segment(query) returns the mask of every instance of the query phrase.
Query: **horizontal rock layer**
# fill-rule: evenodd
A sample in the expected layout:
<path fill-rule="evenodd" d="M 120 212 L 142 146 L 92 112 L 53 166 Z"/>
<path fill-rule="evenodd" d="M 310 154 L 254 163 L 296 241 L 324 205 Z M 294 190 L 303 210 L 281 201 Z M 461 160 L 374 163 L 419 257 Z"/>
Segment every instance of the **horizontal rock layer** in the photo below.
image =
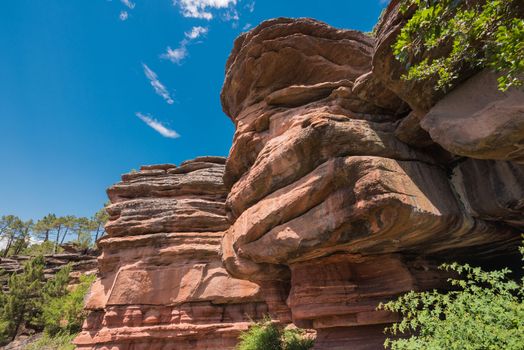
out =
<path fill-rule="evenodd" d="M 249 281 L 232 278 L 223 267 L 220 257 L 220 244 L 224 230 L 229 227 L 225 214 L 226 189 L 223 184 L 224 158 L 205 157 L 184 163 L 180 166 L 162 165 L 144 167 L 138 172 L 124 175 L 121 182 L 107 190 L 112 204 L 106 208 L 111 218 L 106 226 L 107 235 L 97 242 L 102 252 L 98 259 L 100 276 L 92 287 L 86 306 L 90 313 L 79 336 L 75 340 L 78 349 L 218 349 L 233 349 L 241 331 L 246 330 L 251 321 L 272 313 L 284 319 L 287 310 L 277 285 L 269 286 L 262 291 L 259 285 Z"/>

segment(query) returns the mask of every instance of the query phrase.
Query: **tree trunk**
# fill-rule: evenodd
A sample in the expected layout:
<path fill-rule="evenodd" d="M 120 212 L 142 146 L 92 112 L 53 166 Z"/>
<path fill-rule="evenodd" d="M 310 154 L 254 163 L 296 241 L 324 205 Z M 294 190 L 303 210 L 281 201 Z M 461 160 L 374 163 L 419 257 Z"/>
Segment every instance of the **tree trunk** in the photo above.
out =
<path fill-rule="evenodd" d="M 15 321 L 16 323 L 16 325 L 14 333 L 12 337 L 11 342 L 15 340 L 19 330 L 20 326 L 21 325 L 23 320 L 23 316 L 21 316 Z M 25 312 L 25 308 L 23 308 L 20 313 L 19 315 L 23 315 Z"/>
<path fill-rule="evenodd" d="M 7 257 L 7 255 L 14 241 L 14 239 L 15 237 L 13 233 L 12 235 L 8 236 L 8 240 L 6 245 L 5 250 L 3 254 L 3 257 Z"/>
<path fill-rule="evenodd" d="M 60 244 L 62 245 L 64 243 L 65 237 L 66 237 L 69 230 L 69 229 L 70 228 L 66 227 L 64 234 L 62 237 Z"/>
<path fill-rule="evenodd" d="M 61 227 L 61 225 L 59 225 L 57 229 L 56 239 L 55 242 L 53 250 L 53 254 L 56 254 L 58 244 L 60 235 Z"/>
<path fill-rule="evenodd" d="M 98 226 L 96 230 L 95 238 L 94 242 L 95 244 L 98 238 L 99 233 L 101 225 L 102 224 L 98 224 Z"/>

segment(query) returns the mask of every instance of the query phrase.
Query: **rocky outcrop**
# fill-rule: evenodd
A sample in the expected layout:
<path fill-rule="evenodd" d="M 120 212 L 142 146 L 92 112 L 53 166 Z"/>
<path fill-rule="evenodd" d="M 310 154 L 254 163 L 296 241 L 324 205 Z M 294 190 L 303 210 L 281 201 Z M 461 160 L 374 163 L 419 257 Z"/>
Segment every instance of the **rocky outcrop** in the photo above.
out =
<path fill-rule="evenodd" d="M 110 216 L 106 229 L 108 234 L 97 242 L 103 253 L 99 258 L 99 278 L 92 287 L 86 306 L 90 313 L 84 325 L 84 330 L 75 340 L 78 349 L 178 349 L 233 349 L 239 332 L 246 330 L 252 319 L 260 318 L 274 310 L 279 317 L 278 304 L 287 309 L 277 290 L 268 285 L 262 292 L 261 286 L 252 282 L 234 278 L 223 268 L 220 257 L 220 243 L 223 233 L 229 226 L 225 213 L 225 200 L 227 192 L 222 180 L 225 159 L 217 157 L 204 157 L 183 163 L 180 167 L 164 165 L 142 167 L 141 171 L 124 175 L 121 182 L 108 189 L 111 204 L 107 209 Z"/>
<path fill-rule="evenodd" d="M 310 19 L 279 19 L 267 21 L 237 39 L 226 68 L 226 77 L 221 97 L 224 110 L 237 126 L 226 167 L 224 182 L 231 188 L 225 205 L 231 224 L 222 241 L 222 258 L 227 270 L 235 277 L 255 282 L 288 281 L 291 287 L 287 301 L 295 325 L 318 330 L 316 349 L 381 349 L 384 325 L 394 320 L 394 316 L 376 309 L 377 304 L 409 290 L 425 290 L 443 286 L 446 278 L 436 267 L 440 261 L 458 258 L 467 249 L 471 256 L 494 257 L 514 251 L 522 227 L 524 176 L 521 164 L 501 161 L 462 159 L 463 155 L 486 159 L 520 160 L 522 98 L 519 92 L 505 94 L 486 92 L 489 97 L 477 104 L 471 96 L 458 108 L 452 108 L 474 93 L 475 81 L 468 81 L 452 95 L 444 96 L 435 92 L 431 82 L 413 83 L 400 79 L 403 72 L 391 53 L 391 44 L 405 18 L 397 11 L 397 2 L 392 2 L 379 25 L 376 39 L 355 31 L 339 30 Z M 488 122 L 493 113 L 503 113 L 504 118 Z M 467 129 L 472 122 L 485 124 Z"/>
<path fill-rule="evenodd" d="M 97 270 L 96 252 L 89 250 L 85 251 L 77 250 L 71 250 L 63 253 L 55 254 L 48 254 L 44 256 L 45 265 L 44 270 L 45 278 L 50 279 L 62 268 L 68 264 L 71 264 L 70 283 L 72 284 L 77 283 L 80 275 L 87 274 L 95 274 Z M 0 258 L 0 290 L 7 291 L 7 285 L 9 276 L 13 273 L 21 273 L 24 269 L 24 263 L 32 258 L 29 256 L 23 256 L 12 256 L 8 258 Z"/>

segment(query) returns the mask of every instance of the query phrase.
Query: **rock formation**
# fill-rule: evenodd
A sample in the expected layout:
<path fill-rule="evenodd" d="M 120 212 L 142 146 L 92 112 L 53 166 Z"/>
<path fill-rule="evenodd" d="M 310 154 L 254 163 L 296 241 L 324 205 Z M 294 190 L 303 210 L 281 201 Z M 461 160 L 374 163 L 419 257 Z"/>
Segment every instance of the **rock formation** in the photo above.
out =
<path fill-rule="evenodd" d="M 72 284 L 77 283 L 79 276 L 83 274 L 94 274 L 97 270 L 96 252 L 89 250 L 85 252 L 77 250 L 70 250 L 63 253 L 55 254 L 49 254 L 44 256 L 45 262 L 44 272 L 46 280 L 50 278 L 63 267 L 68 264 L 71 264 L 72 270 L 70 276 L 70 283 Z M 0 290 L 7 290 L 8 277 L 13 273 L 21 273 L 24 269 L 24 263 L 32 257 L 19 255 L 6 258 L 0 258 Z"/>
<path fill-rule="evenodd" d="M 121 350 L 158 349 L 168 350 L 211 349 L 233 349 L 240 331 L 246 330 L 252 319 L 262 318 L 273 305 L 284 304 L 279 295 L 263 292 L 258 284 L 233 278 L 223 268 L 220 257 L 220 243 L 223 233 L 229 226 L 225 213 L 225 200 L 227 192 L 222 180 L 225 159 L 217 157 L 204 157 L 183 163 L 181 166 L 163 165 L 142 167 L 140 171 L 124 175 L 121 182 L 108 189 L 111 204 L 107 209 L 111 217 L 105 228 L 108 234 L 98 241 L 103 254 L 99 257 L 99 278 L 92 288 L 86 306 L 90 313 L 84 325 L 84 330 L 75 340 L 78 349 L 117 349 Z"/>
<path fill-rule="evenodd" d="M 376 39 L 355 31 L 339 30 L 310 19 L 279 19 L 267 21 L 237 39 L 226 68 L 226 77 L 221 97 L 224 109 L 237 127 L 227 164 L 224 181 L 231 188 L 225 206 L 232 225 L 223 238 L 223 262 L 233 276 L 253 281 L 289 281 L 291 287 L 287 302 L 296 325 L 317 330 L 316 349 L 381 349 L 384 338 L 383 329 L 395 316 L 375 309 L 378 304 L 409 290 L 424 290 L 443 286 L 446 277 L 436 267 L 440 261 L 459 257 L 467 249 L 471 256 L 494 257 L 498 254 L 508 254 L 516 245 L 523 222 L 524 166 L 503 160 L 522 161 L 524 139 L 523 96 L 521 91 L 497 92 L 490 73 L 480 73 L 445 97 L 435 93 L 432 85 L 407 82 L 400 78 L 403 71 L 391 53 L 391 44 L 402 22 L 395 1 L 388 8 L 379 26 Z M 484 97 L 479 103 L 473 96 L 479 93 Z"/>
<path fill-rule="evenodd" d="M 514 254 L 524 225 L 524 112 L 522 91 L 497 92 L 491 72 L 462 71 L 461 84 L 448 95 L 434 91 L 433 82 L 408 82 L 400 78 L 406 69 L 395 60 L 390 47 L 409 13 L 400 14 L 396 0 L 388 6 L 373 37 L 356 31 L 336 29 L 315 20 L 282 18 L 267 21 L 237 39 L 226 67 L 226 76 L 221 97 L 224 110 L 237 127 L 229 158 L 205 157 L 181 164 L 150 166 L 123 176 L 122 182 L 110 188 L 108 235 L 100 240 L 99 276 L 86 305 L 91 312 L 77 341 L 78 349 L 136 350 L 145 349 L 233 349 L 239 332 L 247 328 L 251 320 L 268 314 L 277 321 L 317 330 L 316 349 L 381 350 L 385 325 L 396 320 L 393 314 L 376 310 L 377 305 L 410 290 L 425 290 L 444 286 L 447 276 L 436 268 L 441 261 L 477 259 L 485 263 Z"/>

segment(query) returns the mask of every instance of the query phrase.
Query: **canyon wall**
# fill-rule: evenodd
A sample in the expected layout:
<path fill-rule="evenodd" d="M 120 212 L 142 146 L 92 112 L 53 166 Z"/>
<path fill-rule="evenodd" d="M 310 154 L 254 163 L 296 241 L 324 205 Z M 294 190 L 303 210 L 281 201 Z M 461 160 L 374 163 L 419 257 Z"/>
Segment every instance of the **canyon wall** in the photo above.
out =
<path fill-rule="evenodd" d="M 227 62 L 225 80 L 221 96 L 224 111 L 234 123 L 236 130 L 228 159 L 208 156 L 181 164 L 148 166 L 122 177 L 123 181 L 107 190 L 110 197 L 108 235 L 100 240 L 99 275 L 86 304 L 90 314 L 76 342 L 79 350 L 201 349 L 218 350 L 234 349 L 239 333 L 267 313 L 275 320 L 317 330 L 316 349 L 381 350 L 386 325 L 396 320 L 395 315 L 375 309 L 377 305 L 410 290 L 424 290 L 446 286 L 446 275 L 436 267 L 443 261 L 458 260 L 493 264 L 514 257 L 524 223 L 524 95 L 522 91 L 498 92 L 492 72 L 462 71 L 461 83 L 448 95 L 435 91 L 433 82 L 408 82 L 400 78 L 406 71 L 394 58 L 390 48 L 406 18 L 398 10 L 398 1 L 392 1 L 382 17 L 373 36 L 350 30 L 340 30 L 314 20 L 280 18 L 264 22 L 238 38 Z"/>

